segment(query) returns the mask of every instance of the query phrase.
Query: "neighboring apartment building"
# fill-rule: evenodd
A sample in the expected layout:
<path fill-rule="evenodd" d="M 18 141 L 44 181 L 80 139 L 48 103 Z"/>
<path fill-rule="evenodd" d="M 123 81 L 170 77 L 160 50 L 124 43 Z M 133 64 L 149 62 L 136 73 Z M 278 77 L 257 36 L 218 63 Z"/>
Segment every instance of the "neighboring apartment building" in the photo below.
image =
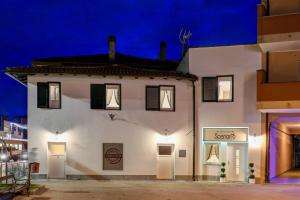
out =
<path fill-rule="evenodd" d="M 300 0 L 269 0 L 258 6 L 258 43 L 262 51 L 262 69 L 257 72 L 257 108 L 262 114 L 262 168 L 262 176 L 266 182 L 279 182 L 300 183 L 300 174 L 298 169 L 300 166 L 300 142 L 299 138 L 300 128 L 300 92 L 299 94 L 300 87 Z M 288 179 L 290 173 L 294 173 L 294 178 Z"/>
<path fill-rule="evenodd" d="M 57 178 L 84 179 L 88 178 L 103 179 L 192 179 L 193 172 L 193 82 L 197 80 L 197 76 L 176 71 L 178 63 L 166 59 L 166 43 L 161 43 L 160 60 L 145 59 L 116 53 L 116 41 L 114 37 L 109 37 L 109 53 L 100 55 L 49 58 L 34 60 L 31 67 L 15 67 L 6 69 L 6 73 L 27 85 L 28 89 L 28 97 L 29 159 L 40 163 L 39 178 Z"/>
<path fill-rule="evenodd" d="M 12 150 L 14 150 L 14 154 L 19 154 L 23 151 L 27 151 L 27 134 L 28 136 L 27 129 L 27 124 L 25 124 L 26 120 L 18 120 L 10 121 L 4 116 L 0 116 L 0 138 L 3 139 L 8 147 L 12 147 Z M 19 122 L 21 123 L 16 123 Z"/>

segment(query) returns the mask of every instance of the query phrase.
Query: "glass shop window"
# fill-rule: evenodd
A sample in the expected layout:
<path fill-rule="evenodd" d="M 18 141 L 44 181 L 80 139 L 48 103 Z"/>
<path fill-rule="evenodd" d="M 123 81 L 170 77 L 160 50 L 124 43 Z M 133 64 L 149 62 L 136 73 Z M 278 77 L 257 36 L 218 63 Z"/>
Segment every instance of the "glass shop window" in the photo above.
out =
<path fill-rule="evenodd" d="M 220 158 L 219 151 L 219 144 L 215 143 L 216 144 L 205 144 L 205 155 L 206 163 L 211 164 L 218 164 L 220 163 L 219 158 Z"/>

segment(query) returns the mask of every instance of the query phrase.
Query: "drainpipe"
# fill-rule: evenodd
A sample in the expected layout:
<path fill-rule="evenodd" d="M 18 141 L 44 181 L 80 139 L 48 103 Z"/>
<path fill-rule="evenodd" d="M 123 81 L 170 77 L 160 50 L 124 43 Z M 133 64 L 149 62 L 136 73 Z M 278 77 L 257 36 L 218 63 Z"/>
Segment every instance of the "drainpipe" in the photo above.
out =
<path fill-rule="evenodd" d="M 196 165 L 195 167 L 196 162 L 195 164 L 196 157 L 195 153 L 196 137 L 196 130 L 195 132 L 196 124 L 196 114 L 195 107 L 196 109 L 195 100 L 195 81 L 192 81 L 193 87 L 193 107 L 192 105 L 193 109 L 193 129 L 192 127 L 193 133 L 193 176 L 192 174 L 193 181 L 196 181 L 195 170 Z"/>

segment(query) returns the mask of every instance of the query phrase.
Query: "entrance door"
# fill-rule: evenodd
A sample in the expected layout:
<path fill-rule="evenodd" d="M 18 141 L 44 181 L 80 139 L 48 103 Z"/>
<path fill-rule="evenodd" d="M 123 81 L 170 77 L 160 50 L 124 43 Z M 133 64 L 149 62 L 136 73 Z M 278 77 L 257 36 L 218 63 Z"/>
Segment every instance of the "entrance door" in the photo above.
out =
<path fill-rule="evenodd" d="M 65 166 L 66 148 L 66 144 L 64 143 L 55 143 L 50 142 L 52 143 L 48 143 L 48 178 L 65 178 Z"/>
<path fill-rule="evenodd" d="M 160 179 L 174 179 L 174 162 L 173 149 L 173 145 L 158 145 L 157 164 L 157 178 Z"/>
<path fill-rule="evenodd" d="M 227 171 L 226 176 L 227 174 L 227 179 L 231 181 L 246 181 L 247 173 L 247 145 L 245 144 L 227 144 L 227 168 L 226 166 Z"/>

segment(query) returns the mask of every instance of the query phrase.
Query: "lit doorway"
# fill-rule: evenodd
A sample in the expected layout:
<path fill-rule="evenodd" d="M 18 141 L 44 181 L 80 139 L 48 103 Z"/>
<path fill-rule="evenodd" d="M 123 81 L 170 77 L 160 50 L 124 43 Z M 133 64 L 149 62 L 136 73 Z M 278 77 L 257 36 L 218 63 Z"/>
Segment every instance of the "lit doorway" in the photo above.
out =
<path fill-rule="evenodd" d="M 66 151 L 66 143 L 58 142 L 49 142 L 48 145 L 48 178 L 59 179 L 64 179 L 65 177 L 65 171 Z"/>
<path fill-rule="evenodd" d="M 247 145 L 245 144 L 239 144 L 227 143 L 227 180 L 232 181 L 246 181 L 247 167 Z"/>
<path fill-rule="evenodd" d="M 157 147 L 157 179 L 174 179 L 174 145 L 160 144 Z"/>

